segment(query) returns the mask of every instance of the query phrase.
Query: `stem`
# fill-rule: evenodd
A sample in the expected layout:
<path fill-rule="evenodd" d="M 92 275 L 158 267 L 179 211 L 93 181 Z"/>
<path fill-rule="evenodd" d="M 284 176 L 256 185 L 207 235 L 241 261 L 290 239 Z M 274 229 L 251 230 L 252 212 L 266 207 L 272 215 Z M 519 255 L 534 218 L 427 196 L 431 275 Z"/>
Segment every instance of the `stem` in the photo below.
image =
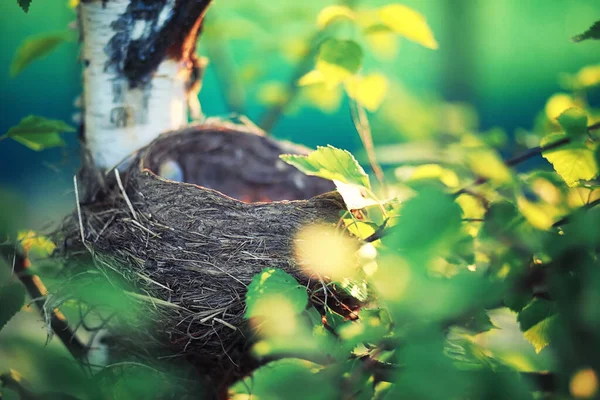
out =
<path fill-rule="evenodd" d="M 387 191 L 383 171 L 376 159 L 374 146 L 372 138 L 371 130 L 366 111 L 363 106 L 358 103 L 354 99 L 350 99 L 350 108 L 353 121 L 367 155 L 370 165 L 384 192 L 387 196 Z"/>

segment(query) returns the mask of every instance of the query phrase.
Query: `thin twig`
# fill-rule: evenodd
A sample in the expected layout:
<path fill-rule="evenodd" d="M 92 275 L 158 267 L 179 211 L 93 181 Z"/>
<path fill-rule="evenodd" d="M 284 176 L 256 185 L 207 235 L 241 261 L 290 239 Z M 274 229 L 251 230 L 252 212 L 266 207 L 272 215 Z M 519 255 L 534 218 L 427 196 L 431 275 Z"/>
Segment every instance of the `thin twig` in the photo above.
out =
<path fill-rule="evenodd" d="M 552 150 L 567 144 L 571 143 L 570 137 L 566 137 L 545 146 L 538 146 L 530 149 L 521 154 L 509 159 L 504 162 L 507 167 L 513 167 L 525 161 L 541 154 L 546 151 Z M 472 183 L 454 193 L 457 198 L 460 194 L 471 193 L 471 188 L 485 183 L 489 181 L 489 178 L 480 177 Z M 385 236 L 388 232 L 383 225 L 364 241 L 368 243 L 375 241 Z M 557 227 L 568 222 L 569 216 L 567 216 L 553 224 L 553 227 Z M 584 207 L 588 209 L 600 204 L 600 199 L 587 204 Z M 588 126 L 588 131 L 592 131 L 600 128 L 600 122 Z"/>
<path fill-rule="evenodd" d="M 569 215 L 568 215 L 555 222 L 552 226 L 554 227 L 558 227 L 568 223 L 571 216 Z M 600 204 L 600 198 L 595 200 L 582 206 L 583 210 L 588 210 Z"/>
<path fill-rule="evenodd" d="M 76 209 L 77 209 L 79 225 L 82 243 L 83 244 L 85 245 L 85 237 L 84 232 L 82 215 L 81 211 L 80 200 L 77 181 L 77 177 L 75 174 L 73 178 L 74 182 L 74 185 L 76 201 Z"/>
<path fill-rule="evenodd" d="M 120 174 L 117 168 L 114 171 L 118 186 L 122 193 L 127 205 L 131 212 L 134 219 L 134 220 L 138 221 L 137 215 L 129 198 L 127 195 L 121 180 L 120 175 Z"/>
<path fill-rule="evenodd" d="M 505 161 L 504 164 L 508 167 L 513 167 L 536 156 L 541 155 L 543 152 L 555 149 L 571 142 L 571 140 L 568 136 L 557 141 L 545 146 L 539 146 L 529 149 L 523 153 Z M 472 183 L 468 186 L 454 193 L 455 197 L 468 192 L 469 188 L 474 186 L 478 186 L 488 182 L 490 178 L 483 177 L 479 177 Z"/>

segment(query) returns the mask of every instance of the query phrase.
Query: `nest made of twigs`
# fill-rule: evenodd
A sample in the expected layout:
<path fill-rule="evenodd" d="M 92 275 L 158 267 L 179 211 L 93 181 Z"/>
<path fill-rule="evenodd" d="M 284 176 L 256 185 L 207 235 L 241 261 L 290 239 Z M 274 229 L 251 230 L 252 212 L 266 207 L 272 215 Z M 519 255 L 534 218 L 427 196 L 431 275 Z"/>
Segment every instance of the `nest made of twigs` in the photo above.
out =
<path fill-rule="evenodd" d="M 294 258 L 292 241 L 296 232 L 304 225 L 316 223 L 336 224 L 345 205 L 329 181 L 307 176 L 281 161 L 278 156 L 283 153 L 306 153 L 307 149 L 284 142 L 279 142 L 258 133 L 223 125 L 203 125 L 165 134 L 140 151 L 125 171 L 108 173 L 102 186 L 81 188 L 86 197 L 80 199 L 80 207 L 66 221 L 61 230 L 64 257 L 71 261 L 90 256 L 97 266 L 115 271 L 140 292 L 165 303 L 145 302 L 143 315 L 152 317 L 148 328 L 134 328 L 125 335 L 133 348 L 143 348 L 158 343 L 173 354 L 191 355 L 213 375 L 225 374 L 234 369 L 241 374 L 245 370 L 239 365 L 247 362 L 244 314 L 246 288 L 255 274 L 268 267 L 282 268 L 306 285 L 308 277 L 302 275 Z M 163 165 L 175 165 L 184 182 L 172 181 L 156 174 Z"/>

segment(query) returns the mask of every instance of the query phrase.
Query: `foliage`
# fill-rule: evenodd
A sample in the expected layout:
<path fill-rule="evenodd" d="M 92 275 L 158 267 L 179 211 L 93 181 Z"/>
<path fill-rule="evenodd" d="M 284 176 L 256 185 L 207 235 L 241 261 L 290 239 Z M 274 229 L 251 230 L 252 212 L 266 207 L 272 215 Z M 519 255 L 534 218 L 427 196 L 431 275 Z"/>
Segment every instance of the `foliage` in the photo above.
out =
<path fill-rule="evenodd" d="M 63 132 L 74 132 L 75 129 L 62 121 L 48 119 L 38 116 L 31 115 L 22 119 L 18 125 L 10 128 L 8 132 L 3 136 L 0 139 L 11 138 L 16 141 L 35 151 L 40 151 L 48 148 L 64 146 L 64 142 L 60 135 Z"/>
<path fill-rule="evenodd" d="M 580 42 L 584 40 L 592 39 L 596 39 L 596 40 L 600 39 L 600 21 L 596 21 L 590 28 L 583 33 L 575 36 L 571 39 L 575 42 Z"/>
<path fill-rule="evenodd" d="M 71 34 L 68 32 L 58 32 L 60 33 L 48 34 L 27 38 L 20 46 L 17 50 L 10 67 L 10 74 L 12 78 L 19 74 L 28 66 L 33 62 L 46 56 L 57 48 L 61 44 L 71 39 Z"/>
<path fill-rule="evenodd" d="M 373 49 L 364 44 L 380 33 L 398 35 L 434 50 L 438 45 L 422 14 L 398 3 L 363 10 L 347 5 L 326 6 L 317 15 L 314 51 L 298 51 L 315 68 L 298 74 L 292 88 L 340 90 L 369 111 L 378 110 L 391 88 L 417 121 L 418 129 L 407 135 L 415 146 L 389 160 L 384 182 L 376 186 L 352 153 L 332 146 L 321 147 L 306 156 L 284 155 L 280 158 L 307 174 L 332 180 L 348 206 L 336 226 L 309 226 L 297 233 L 293 245 L 301 274 L 318 288 L 310 289 L 289 273 L 277 268 L 262 269 L 247 287 L 245 316 L 251 339 L 251 353 L 262 366 L 228 388 L 232 399 L 250 398 L 467 399 L 592 398 L 599 395 L 600 343 L 600 266 L 598 258 L 600 235 L 599 128 L 597 110 L 588 103 L 588 92 L 599 88 L 598 66 L 588 66 L 567 79 L 566 90 L 551 97 L 529 131 L 521 130 L 510 148 L 503 131 L 479 132 L 470 108 L 441 102 L 425 107 L 378 71 L 365 71 L 364 59 Z M 83 312 L 92 314 L 94 322 L 102 321 L 106 312 L 144 323 L 134 304 L 144 296 L 90 267 L 68 280 L 33 256 L 29 272 L 41 274 L 50 282 L 49 310 L 57 307 L 75 319 Z M 61 364 L 61 373 L 83 386 L 59 390 L 85 398 L 144 398 L 177 393 L 190 383 L 178 380 L 180 370 L 171 374 L 142 363 L 109 364 L 93 376 Z M 74 130 L 62 122 L 29 116 L 5 135 L 37 150 L 63 144 L 58 133 Z M 0 329 L 20 310 L 24 302 L 24 290 L 14 280 L 0 286 Z M 44 259 L 56 246 L 46 238 L 25 230 L 18 238 L 25 251 Z M 67 356 L 11 338 L 11 344 L 28 350 L 27 358 L 39 352 L 51 360 L 44 363 L 47 381 L 60 383 L 47 366 Z M 279 107 L 289 99 L 291 88 L 276 81 L 262 93 L 266 102 Z M 596 37 L 598 23 L 574 40 L 579 41 Z M 16 231 L 12 220 L 2 215 L 0 229 Z M 338 106 L 338 99 L 317 98 L 321 105 Z M 344 309 L 341 295 L 361 307 Z M 527 170 L 520 164 L 537 158 L 534 168 Z M 219 27 L 215 21 L 206 27 L 214 36 Z M 514 156 L 504 160 L 500 154 Z"/>
<path fill-rule="evenodd" d="M 20 310 L 24 303 L 25 299 L 25 288 L 19 283 L 14 281 L 10 281 L 0 287 L 0 300 L 2 303 L 2 307 L 0 310 L 0 331 L 9 320 Z"/>
<path fill-rule="evenodd" d="M 31 3 L 31 0 L 17 0 L 18 5 L 22 8 L 25 13 L 28 13 Z"/>

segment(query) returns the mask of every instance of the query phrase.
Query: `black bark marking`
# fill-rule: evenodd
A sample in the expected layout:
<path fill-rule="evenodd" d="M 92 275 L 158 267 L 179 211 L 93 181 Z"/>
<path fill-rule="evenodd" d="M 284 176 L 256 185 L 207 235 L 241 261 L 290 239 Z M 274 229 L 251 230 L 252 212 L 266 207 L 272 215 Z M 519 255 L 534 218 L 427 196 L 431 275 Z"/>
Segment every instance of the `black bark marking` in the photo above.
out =
<path fill-rule="evenodd" d="M 186 45 L 187 41 L 195 43 L 199 21 L 211 0 L 132 0 L 125 11 L 111 26 L 115 33 L 104 50 L 110 59 L 105 66 L 105 70 L 126 78 L 130 88 L 135 88 L 148 82 L 160 64 L 167 58 L 185 62 L 190 69 L 194 67 L 196 58 L 193 53 L 194 49 Z M 133 40 L 132 35 L 135 24 L 141 22 L 146 24 L 144 34 Z M 164 17 L 164 9 L 174 2 L 174 6 L 168 13 L 164 22 L 159 20 Z"/>

